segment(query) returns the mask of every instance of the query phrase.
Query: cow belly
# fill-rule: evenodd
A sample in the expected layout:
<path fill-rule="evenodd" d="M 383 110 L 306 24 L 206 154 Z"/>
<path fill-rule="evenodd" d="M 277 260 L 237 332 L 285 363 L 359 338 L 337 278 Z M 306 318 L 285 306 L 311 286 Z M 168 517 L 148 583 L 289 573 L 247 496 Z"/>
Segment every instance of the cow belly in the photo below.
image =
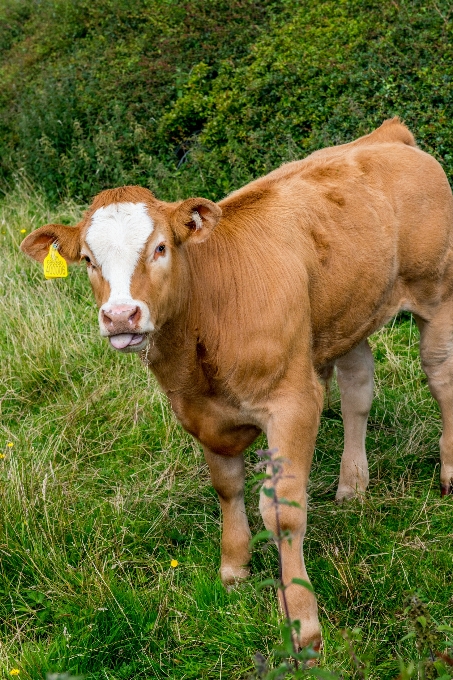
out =
<path fill-rule="evenodd" d="M 330 295 L 319 296 L 315 309 L 316 313 L 313 326 L 313 355 L 315 365 L 321 366 L 348 352 L 362 340 L 386 323 L 400 309 L 400 301 L 404 296 L 402 283 L 397 275 L 396 260 L 387 253 L 382 254 L 380 259 L 376 257 L 376 266 L 370 263 L 357 266 L 354 272 L 354 266 L 350 267 L 343 281 L 339 281 L 336 288 L 332 287 Z"/>

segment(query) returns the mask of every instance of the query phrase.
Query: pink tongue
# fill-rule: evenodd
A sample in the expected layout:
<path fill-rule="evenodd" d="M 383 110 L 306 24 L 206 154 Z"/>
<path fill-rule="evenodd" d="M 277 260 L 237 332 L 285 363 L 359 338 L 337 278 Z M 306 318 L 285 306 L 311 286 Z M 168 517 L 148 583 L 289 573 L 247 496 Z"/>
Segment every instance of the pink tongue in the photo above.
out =
<path fill-rule="evenodd" d="M 130 343 L 131 345 L 135 345 L 139 344 L 143 341 L 143 337 L 145 336 L 139 334 L 135 334 L 134 333 L 133 338 Z"/>
<path fill-rule="evenodd" d="M 112 346 L 117 349 L 122 349 L 128 346 L 131 342 L 134 337 L 134 334 L 119 334 L 110 337 L 109 339 Z"/>

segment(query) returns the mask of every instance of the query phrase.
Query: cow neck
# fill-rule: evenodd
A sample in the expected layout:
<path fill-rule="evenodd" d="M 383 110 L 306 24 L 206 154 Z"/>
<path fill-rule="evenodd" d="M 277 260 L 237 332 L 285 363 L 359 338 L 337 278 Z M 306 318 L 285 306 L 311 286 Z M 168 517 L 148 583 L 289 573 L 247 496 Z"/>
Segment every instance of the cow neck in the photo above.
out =
<path fill-rule="evenodd" d="M 234 234 L 228 233 L 222 221 L 210 237 L 203 243 L 187 247 L 188 280 L 189 284 L 186 289 L 187 333 L 196 337 L 198 343 L 203 345 L 205 353 L 213 360 L 219 353 L 224 354 L 226 347 L 232 342 L 236 343 L 251 321 L 250 316 L 247 312 L 250 306 L 249 295 L 254 295 L 253 289 L 254 283 L 252 275 L 244 282 L 244 263 L 239 255 L 240 250 Z"/>
<path fill-rule="evenodd" d="M 181 252 L 177 291 L 174 298 L 175 303 L 172 316 L 151 339 L 151 348 L 143 352 L 143 358 L 155 374 L 160 384 L 166 392 L 190 390 L 207 388 L 206 379 L 211 383 L 210 376 L 215 375 L 221 380 L 223 376 L 232 372 L 243 337 L 250 325 L 252 315 L 245 292 L 257 300 L 256 278 L 250 277 L 247 285 L 243 280 L 242 267 L 247 265 L 238 257 L 239 247 L 236 243 L 235 235 L 224 231 L 221 222 L 208 240 L 200 244 L 187 245 Z M 246 284 L 246 291 L 241 291 L 241 284 Z"/>

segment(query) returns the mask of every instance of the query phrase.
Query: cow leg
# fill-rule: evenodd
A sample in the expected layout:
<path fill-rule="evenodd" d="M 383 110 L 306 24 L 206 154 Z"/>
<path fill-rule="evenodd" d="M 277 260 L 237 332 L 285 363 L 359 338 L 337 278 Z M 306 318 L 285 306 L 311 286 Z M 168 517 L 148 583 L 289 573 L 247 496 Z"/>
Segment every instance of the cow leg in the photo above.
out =
<path fill-rule="evenodd" d="M 365 447 L 365 441 L 368 416 L 372 405 L 373 391 L 374 358 L 366 338 L 358 346 L 336 361 L 337 373 L 337 379 L 341 396 L 341 405 L 344 428 L 344 449 L 341 462 L 339 483 L 336 496 L 338 502 L 357 496 L 363 495 L 369 483 L 368 465 Z"/>
<path fill-rule="evenodd" d="M 299 620 L 301 625 L 299 643 L 302 648 L 311 643 L 318 649 L 321 642 L 321 633 L 318 619 L 316 598 L 313 593 L 303 586 L 292 583 L 292 579 L 297 578 L 309 581 L 303 557 L 303 544 L 307 523 L 307 485 L 319 422 L 322 405 L 322 389 L 314 375 L 310 385 L 302 395 L 282 397 L 271 405 L 271 415 L 267 427 L 268 447 L 283 459 L 283 476 L 276 486 L 277 498 L 295 501 L 299 507 L 294 507 L 284 504 L 278 506 L 278 519 L 272 500 L 262 490 L 260 500 L 260 509 L 266 528 L 277 535 L 278 531 L 290 533 L 290 540 L 284 539 L 280 546 L 281 576 L 283 584 L 287 586 L 285 593 L 288 609 L 287 613 L 281 591 L 279 591 L 280 603 L 285 614 L 289 614 L 290 620 Z M 269 486 L 271 481 L 267 480 L 264 486 Z"/>
<path fill-rule="evenodd" d="M 205 457 L 210 470 L 212 484 L 218 494 L 222 511 L 222 523 L 221 562 L 220 575 L 224 585 L 230 585 L 247 577 L 249 573 L 247 566 L 250 559 L 249 543 L 251 536 L 244 503 L 244 459 L 242 454 L 235 457 L 217 454 L 204 447 Z"/>
<path fill-rule="evenodd" d="M 420 332 L 420 353 L 423 370 L 427 376 L 430 392 L 439 404 L 442 420 L 442 434 L 440 440 L 440 452 L 441 466 L 440 475 L 441 495 L 453 494 L 453 309 L 451 305 L 444 305 L 434 318 L 429 321 L 425 321 L 415 316 Z"/>

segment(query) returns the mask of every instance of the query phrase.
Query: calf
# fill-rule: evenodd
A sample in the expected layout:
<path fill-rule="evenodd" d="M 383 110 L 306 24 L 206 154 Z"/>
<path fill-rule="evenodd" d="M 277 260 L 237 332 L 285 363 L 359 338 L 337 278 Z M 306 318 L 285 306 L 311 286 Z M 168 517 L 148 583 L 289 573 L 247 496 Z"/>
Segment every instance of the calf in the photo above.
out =
<path fill-rule="evenodd" d="M 434 159 L 416 147 L 413 135 L 395 118 L 368 135 L 348 144 L 319 151 L 301 161 L 288 163 L 216 203 L 200 197 L 173 203 L 159 201 L 145 188 L 128 186 L 100 192 L 77 226 L 45 225 L 25 238 L 21 249 L 33 258 L 42 262 L 53 243 L 68 262 L 84 260 L 99 310 L 100 332 L 118 352 L 138 352 L 157 378 L 180 422 L 202 445 L 223 513 L 221 576 L 225 585 L 247 576 L 250 533 L 243 500 L 244 472 L 243 452 L 263 430 L 270 449 L 277 449 L 288 471 L 277 487 L 278 494 L 300 506 L 281 505 L 281 527 L 294 537 L 280 548 L 290 616 L 301 621 L 300 645 L 319 647 L 321 637 L 315 597 L 309 590 L 291 583 L 293 578 L 308 579 L 302 552 L 306 523 L 306 489 L 324 396 L 319 378 L 337 367 L 345 434 L 337 501 L 365 493 L 369 478 L 365 447 L 366 424 L 373 393 L 373 360 L 367 338 L 401 310 L 412 311 L 421 333 L 421 362 L 442 412 L 441 483 L 443 495 L 453 491 L 453 312 L 452 195 L 445 174 Z M 275 532 L 275 516 L 268 496 L 261 494 L 260 507 L 265 526 Z"/>

